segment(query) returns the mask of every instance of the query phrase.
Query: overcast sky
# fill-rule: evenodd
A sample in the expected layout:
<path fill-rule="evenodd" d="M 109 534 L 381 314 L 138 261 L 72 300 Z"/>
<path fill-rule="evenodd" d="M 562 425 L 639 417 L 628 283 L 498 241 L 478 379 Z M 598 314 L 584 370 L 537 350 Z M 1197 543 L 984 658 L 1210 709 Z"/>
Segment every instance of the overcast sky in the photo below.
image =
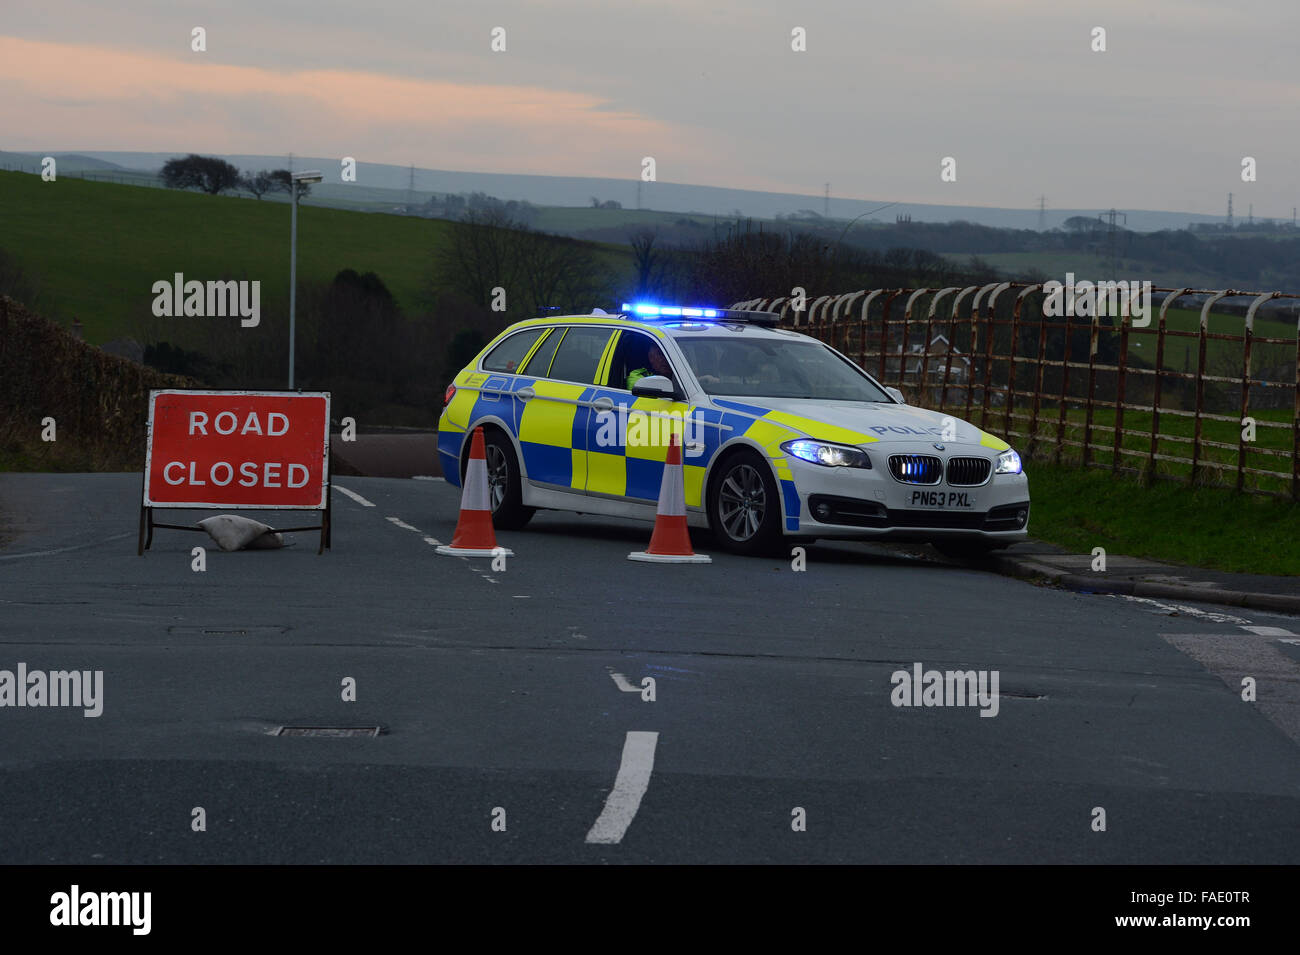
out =
<path fill-rule="evenodd" d="M 820 195 L 827 181 L 835 197 L 1030 208 L 1046 193 L 1049 208 L 1109 206 L 1221 214 L 1232 191 L 1237 215 L 1289 217 L 1300 200 L 1300 71 L 1296 61 L 1300 6 L 1295 0 L 856 0 L 777 2 L 758 0 L 471 0 L 207 0 L 45 0 L 35 4 L 7 0 L 0 26 L 0 149 L 22 151 L 112 150 L 353 156 L 362 161 L 470 171 L 637 178 L 645 155 L 655 157 L 659 180 Z M 940 163 L 954 156 L 958 181 L 940 182 Z M 207 52 L 191 51 L 191 30 L 205 27 Z M 1256 158 L 1258 182 L 1242 182 L 1241 162 Z M 506 52 L 491 52 L 492 28 L 505 28 Z M 1094 26 L 1106 28 L 1106 52 L 1092 52 Z M 791 50 L 794 28 L 806 30 L 806 52 Z"/>

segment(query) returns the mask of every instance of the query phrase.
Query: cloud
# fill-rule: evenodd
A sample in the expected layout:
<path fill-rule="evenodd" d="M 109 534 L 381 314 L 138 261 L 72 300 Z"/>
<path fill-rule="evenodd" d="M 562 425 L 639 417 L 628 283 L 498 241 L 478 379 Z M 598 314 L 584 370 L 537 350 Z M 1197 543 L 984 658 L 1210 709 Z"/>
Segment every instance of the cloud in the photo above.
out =
<path fill-rule="evenodd" d="M 183 59 L 91 46 L 0 37 L 0 85 L 11 92 L 0 101 L 0 127 L 22 136 L 7 148 L 79 148 L 236 153 L 292 152 L 323 155 L 353 155 L 368 161 L 519 173 L 636 177 L 642 154 L 627 143 L 657 142 L 672 150 L 684 145 L 688 132 L 589 94 L 530 86 L 478 84 L 407 78 L 350 70 L 278 70 L 221 63 L 209 54 L 193 53 Z"/>

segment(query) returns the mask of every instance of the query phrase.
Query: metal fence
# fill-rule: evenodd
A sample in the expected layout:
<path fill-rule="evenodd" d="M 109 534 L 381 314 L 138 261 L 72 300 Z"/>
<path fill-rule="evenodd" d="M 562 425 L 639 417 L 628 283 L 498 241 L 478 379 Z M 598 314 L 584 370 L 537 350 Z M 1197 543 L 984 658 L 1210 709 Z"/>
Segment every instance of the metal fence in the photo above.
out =
<path fill-rule="evenodd" d="M 817 337 L 849 356 L 885 384 L 900 388 L 910 402 L 972 421 L 1011 440 L 1028 456 L 1202 484 L 1224 485 L 1239 490 L 1300 498 L 1300 293 L 1154 288 L 1145 314 L 1131 315 L 1127 299 L 1114 309 L 1083 307 L 1084 282 L 1051 296 L 1063 309 L 1049 308 L 1044 285 L 1004 282 L 978 287 L 872 289 L 818 297 L 803 303 L 786 297 L 743 301 L 732 306 L 779 312 L 783 325 Z"/>

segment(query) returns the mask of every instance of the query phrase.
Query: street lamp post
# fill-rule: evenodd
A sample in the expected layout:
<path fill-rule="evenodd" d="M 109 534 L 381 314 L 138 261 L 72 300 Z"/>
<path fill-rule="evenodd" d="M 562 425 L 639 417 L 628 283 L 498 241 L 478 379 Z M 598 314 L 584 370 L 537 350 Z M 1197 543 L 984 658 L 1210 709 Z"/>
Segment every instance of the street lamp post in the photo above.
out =
<path fill-rule="evenodd" d="M 288 390 L 294 390 L 295 384 L 296 316 L 296 260 L 297 218 L 300 183 L 316 183 L 322 181 L 323 177 L 321 171 L 310 170 L 291 174 L 292 209 L 291 216 L 290 300 L 290 316 Z"/>

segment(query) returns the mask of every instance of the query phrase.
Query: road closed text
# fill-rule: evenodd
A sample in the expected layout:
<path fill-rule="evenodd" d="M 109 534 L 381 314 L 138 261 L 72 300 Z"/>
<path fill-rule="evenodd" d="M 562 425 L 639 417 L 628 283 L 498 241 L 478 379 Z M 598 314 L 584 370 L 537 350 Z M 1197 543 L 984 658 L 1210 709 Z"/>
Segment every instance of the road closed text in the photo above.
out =
<path fill-rule="evenodd" d="M 303 464 L 279 462 L 243 462 L 238 465 L 239 480 L 235 483 L 242 487 L 289 488 L 306 487 L 311 477 L 308 468 Z M 192 461 L 170 461 L 164 465 L 162 470 L 164 482 L 172 486 L 187 485 L 193 487 L 203 487 L 209 483 L 218 487 L 225 487 L 235 481 L 236 465 L 230 462 L 219 461 L 203 466 L 201 473 L 199 463 Z"/>

